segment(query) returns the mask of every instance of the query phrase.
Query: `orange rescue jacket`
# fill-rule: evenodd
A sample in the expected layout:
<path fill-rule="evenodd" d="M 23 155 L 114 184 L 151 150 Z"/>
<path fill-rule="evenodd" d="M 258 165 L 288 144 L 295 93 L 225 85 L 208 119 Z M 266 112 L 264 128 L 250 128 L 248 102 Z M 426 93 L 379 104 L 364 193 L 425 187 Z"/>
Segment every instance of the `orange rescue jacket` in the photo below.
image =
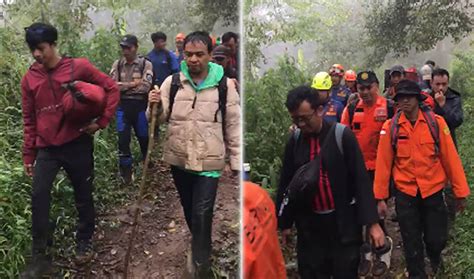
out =
<path fill-rule="evenodd" d="M 350 117 L 349 108 L 350 104 L 344 109 L 341 120 L 341 123 L 352 129 L 357 139 L 362 152 L 367 170 L 375 170 L 376 164 L 377 149 L 379 141 L 380 131 L 384 123 L 388 119 L 389 113 L 387 110 L 387 100 L 381 96 L 377 96 L 374 105 L 368 106 L 360 99 L 357 104 L 353 116 L 352 123 L 350 123 Z"/>
<path fill-rule="evenodd" d="M 406 194 L 415 197 L 419 188 L 421 196 L 425 198 L 443 189 L 449 180 L 452 185 L 455 197 L 462 198 L 468 196 L 470 192 L 461 161 L 451 137 L 449 128 L 442 117 L 437 115 L 435 117 L 439 127 L 439 154 L 435 153 L 435 142 L 430 132 L 428 124 L 424 118 L 421 110 L 419 110 L 417 120 L 414 127 L 402 112 L 399 121 L 400 126 L 397 145 L 395 153 L 391 143 L 391 119 L 385 122 L 381 131 L 377 154 L 374 188 L 375 199 L 385 199 L 389 197 L 389 180 L 392 175 L 396 188 Z"/>
<path fill-rule="evenodd" d="M 286 279 L 286 271 L 283 256 L 280 247 L 277 234 L 277 223 L 275 207 L 273 202 L 266 191 L 257 185 L 250 182 L 244 182 L 244 206 L 243 210 L 244 234 L 243 238 L 244 248 L 244 279 L 258 279 L 263 278 L 282 279 Z"/>

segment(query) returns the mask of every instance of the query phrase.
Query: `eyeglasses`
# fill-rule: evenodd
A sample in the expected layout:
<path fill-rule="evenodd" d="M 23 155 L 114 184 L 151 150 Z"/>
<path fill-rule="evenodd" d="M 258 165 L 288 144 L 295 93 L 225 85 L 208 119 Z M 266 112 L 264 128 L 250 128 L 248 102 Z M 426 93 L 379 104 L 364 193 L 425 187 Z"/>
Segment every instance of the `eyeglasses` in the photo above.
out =
<path fill-rule="evenodd" d="M 298 125 L 302 122 L 306 123 L 304 124 L 309 124 L 310 120 L 311 121 L 315 114 L 315 112 L 314 110 L 311 114 L 301 115 L 296 117 L 292 117 L 292 123 Z"/>

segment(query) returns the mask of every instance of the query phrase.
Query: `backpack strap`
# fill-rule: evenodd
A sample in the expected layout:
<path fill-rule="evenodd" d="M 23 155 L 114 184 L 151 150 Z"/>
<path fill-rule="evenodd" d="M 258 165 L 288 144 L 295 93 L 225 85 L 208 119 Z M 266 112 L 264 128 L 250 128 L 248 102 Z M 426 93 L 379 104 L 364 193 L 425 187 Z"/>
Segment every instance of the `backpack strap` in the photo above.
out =
<path fill-rule="evenodd" d="M 216 123 L 217 121 L 217 115 L 219 111 L 221 112 L 222 120 L 222 125 L 224 139 L 225 137 L 225 131 L 226 121 L 225 123 L 226 115 L 227 94 L 228 89 L 227 84 L 227 77 L 223 76 L 218 85 L 218 108 L 215 113 L 214 120 Z"/>
<path fill-rule="evenodd" d="M 140 69 L 140 72 L 143 76 L 143 72 L 145 68 L 146 62 L 147 59 L 145 57 L 141 56 L 139 57 L 143 60 L 142 61 Z"/>
<path fill-rule="evenodd" d="M 301 130 L 298 128 L 296 128 L 293 132 L 292 136 L 296 143 L 297 139 L 298 140 L 301 133 Z"/>
<path fill-rule="evenodd" d="M 121 60 L 123 59 L 119 59 L 117 63 L 117 76 L 118 82 L 121 82 L 121 67 L 122 69 Z"/>
<path fill-rule="evenodd" d="M 350 103 L 349 103 L 348 107 L 349 119 L 349 123 L 352 128 L 352 124 L 356 108 L 359 100 L 357 99 Z"/>
<path fill-rule="evenodd" d="M 341 154 L 344 155 L 343 142 L 342 144 L 343 133 L 346 126 L 342 125 L 344 124 L 336 123 L 335 132 L 335 137 L 338 148 Z"/>
<path fill-rule="evenodd" d="M 398 111 L 393 117 L 390 124 L 390 130 L 391 142 L 392 148 L 394 153 L 396 153 L 397 146 L 398 140 L 399 129 L 400 127 L 398 123 L 399 119 L 401 115 L 402 111 Z"/>
<path fill-rule="evenodd" d="M 169 104 L 169 110 L 168 114 L 167 121 L 170 119 L 174 102 L 176 96 L 179 89 L 183 87 L 182 86 L 180 79 L 180 74 L 179 72 L 172 75 L 172 80 L 170 89 Z"/>
<path fill-rule="evenodd" d="M 387 119 L 391 119 L 394 116 L 395 112 L 395 108 L 394 101 L 391 99 L 386 99 L 387 115 Z"/>
<path fill-rule="evenodd" d="M 301 134 L 301 130 L 298 128 L 297 128 L 293 131 L 292 136 L 294 140 L 294 143 L 293 154 L 296 154 L 297 148 L 297 143 L 299 138 Z"/>
<path fill-rule="evenodd" d="M 170 73 L 171 71 L 172 73 L 172 66 L 171 59 L 171 55 L 169 50 L 165 49 L 165 54 L 167 61 Z"/>
<path fill-rule="evenodd" d="M 426 120 L 432 137 L 435 142 L 435 154 L 438 155 L 439 153 L 439 147 L 440 143 L 439 136 L 439 127 L 437 122 L 435 116 L 434 112 L 426 105 L 422 104 L 421 107 L 422 113 L 425 119 Z"/>

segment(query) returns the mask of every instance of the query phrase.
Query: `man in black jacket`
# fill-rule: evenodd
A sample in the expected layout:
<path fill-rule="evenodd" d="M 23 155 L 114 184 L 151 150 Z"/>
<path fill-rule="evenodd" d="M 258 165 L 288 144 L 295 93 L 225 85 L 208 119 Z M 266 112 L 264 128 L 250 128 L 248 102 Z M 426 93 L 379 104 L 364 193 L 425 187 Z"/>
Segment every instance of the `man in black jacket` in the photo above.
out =
<path fill-rule="evenodd" d="M 460 94 L 456 91 L 449 87 L 449 73 L 447 70 L 440 68 L 433 70 L 432 75 L 431 85 L 432 91 L 432 95 L 435 101 L 435 108 L 434 112 L 439 115 L 443 117 L 448 125 L 452 138 L 456 146 L 457 144 L 455 133 L 455 129 L 460 126 L 463 122 L 463 112 Z"/>
<path fill-rule="evenodd" d="M 432 71 L 431 88 L 432 92 L 431 93 L 435 101 L 435 107 L 434 112 L 443 117 L 449 127 L 451 136 L 457 148 L 457 142 L 455 133 L 455 129 L 463 123 L 463 111 L 460 94 L 456 91 L 449 87 L 449 73 L 446 69 L 438 68 Z M 451 228 L 454 222 L 456 215 L 456 211 L 455 198 L 452 189 L 451 184 L 447 184 L 445 193 L 446 197 L 446 202 L 448 210 L 448 227 Z"/>
<path fill-rule="evenodd" d="M 286 105 L 294 123 L 301 129 L 301 135 L 291 137 L 286 146 L 277 198 L 277 204 L 279 216 L 278 224 L 285 242 L 294 223 L 297 230 L 297 249 L 298 267 L 301 278 L 358 278 L 359 248 L 362 242 L 362 226 L 367 224 L 374 247 L 383 247 L 385 240 L 384 234 L 378 223 L 379 218 L 370 180 L 366 170 L 364 160 L 356 139 L 350 129 L 344 128 L 342 135 L 342 148 L 338 147 L 333 125 L 323 120 L 324 109 L 316 91 L 309 86 L 300 86 L 290 91 L 288 95 Z M 292 199 L 282 208 L 285 192 L 297 169 L 319 154 L 319 148 L 321 161 L 318 181 L 309 195 L 299 195 L 297 199 Z"/>

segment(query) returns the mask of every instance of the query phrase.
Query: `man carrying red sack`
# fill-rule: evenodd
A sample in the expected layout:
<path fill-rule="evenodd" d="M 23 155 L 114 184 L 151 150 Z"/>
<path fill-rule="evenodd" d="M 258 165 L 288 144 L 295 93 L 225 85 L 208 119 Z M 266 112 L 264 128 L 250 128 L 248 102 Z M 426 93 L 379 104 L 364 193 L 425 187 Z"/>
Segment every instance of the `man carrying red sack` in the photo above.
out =
<path fill-rule="evenodd" d="M 93 135 L 97 130 L 105 128 L 114 114 L 119 100 L 119 92 L 116 83 L 109 77 L 94 67 L 87 59 L 62 57 L 58 54 L 56 42 L 58 36 L 56 28 L 48 24 L 34 23 L 26 29 L 25 39 L 36 62 L 29 69 L 21 81 L 24 130 L 23 160 L 26 174 L 33 178 L 32 191 L 32 259 L 25 272 L 21 273 L 21 278 L 39 278 L 48 273 L 51 266 L 51 258 L 47 251 L 52 242 L 52 231 L 55 225 L 49 221 L 49 212 L 51 200 L 51 189 L 55 178 L 61 167 L 65 170 L 74 189 L 75 206 L 78 212 L 78 220 L 76 236 L 76 262 L 80 264 L 91 260 L 93 255 L 91 240 L 95 227 L 95 213 L 92 194 L 93 186 Z"/>

